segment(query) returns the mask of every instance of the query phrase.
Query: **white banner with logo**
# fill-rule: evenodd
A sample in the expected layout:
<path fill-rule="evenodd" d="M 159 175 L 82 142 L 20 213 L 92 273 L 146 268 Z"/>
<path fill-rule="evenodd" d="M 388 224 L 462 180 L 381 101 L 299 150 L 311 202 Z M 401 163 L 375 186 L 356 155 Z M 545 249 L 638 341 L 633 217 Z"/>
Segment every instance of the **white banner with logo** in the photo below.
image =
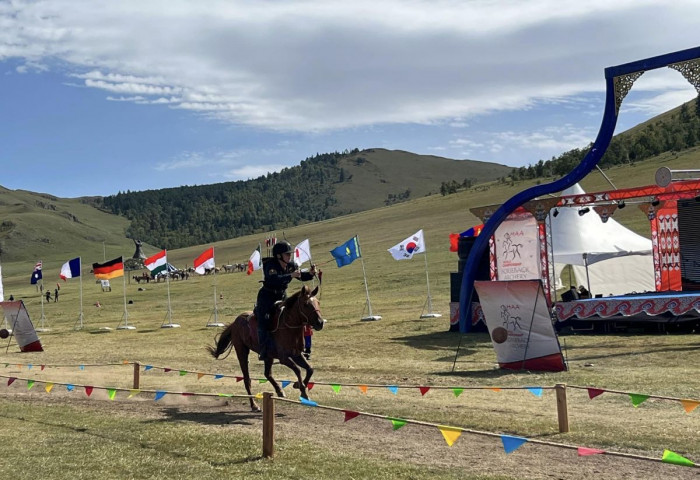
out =
<path fill-rule="evenodd" d="M 539 229 L 535 218 L 528 212 L 511 214 L 497 229 L 494 235 L 496 247 L 496 264 L 499 281 L 537 279 L 541 278 L 541 271 L 539 237 Z"/>
<path fill-rule="evenodd" d="M 552 371 L 561 371 L 566 369 L 560 347 L 552 323 L 548 305 L 540 280 L 523 280 L 521 281 L 476 281 L 475 287 L 479 296 L 486 324 L 492 339 L 500 368 Z"/>

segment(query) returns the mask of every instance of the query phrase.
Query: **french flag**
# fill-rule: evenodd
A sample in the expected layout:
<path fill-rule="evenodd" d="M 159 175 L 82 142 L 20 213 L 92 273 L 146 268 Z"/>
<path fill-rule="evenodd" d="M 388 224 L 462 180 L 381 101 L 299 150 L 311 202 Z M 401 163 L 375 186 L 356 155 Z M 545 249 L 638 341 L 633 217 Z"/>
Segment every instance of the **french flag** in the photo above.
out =
<path fill-rule="evenodd" d="M 77 257 L 65 263 L 62 267 L 60 273 L 60 278 L 65 281 L 69 278 L 81 277 L 81 258 Z"/>

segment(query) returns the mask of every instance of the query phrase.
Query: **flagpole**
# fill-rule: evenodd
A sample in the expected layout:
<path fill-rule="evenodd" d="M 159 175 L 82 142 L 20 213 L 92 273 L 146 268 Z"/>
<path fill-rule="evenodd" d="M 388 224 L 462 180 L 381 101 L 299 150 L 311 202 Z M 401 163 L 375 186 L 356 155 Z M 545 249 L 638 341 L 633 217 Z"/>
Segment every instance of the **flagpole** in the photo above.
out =
<path fill-rule="evenodd" d="M 365 267 L 362 255 L 360 253 L 359 257 L 361 261 L 364 282 L 366 293 L 366 304 L 368 308 L 368 316 L 360 318 L 363 321 L 369 321 L 380 320 L 382 317 L 378 315 L 373 315 L 370 299 L 366 275 Z M 359 238 L 356 234 L 356 239 L 359 248 Z"/>
<path fill-rule="evenodd" d="M 124 325 L 120 324 L 117 328 L 118 330 L 121 329 L 131 330 L 135 329 L 135 326 L 129 325 L 129 320 L 128 322 L 129 316 L 127 307 L 126 292 L 126 275 L 123 271 L 122 278 L 123 276 L 123 290 L 124 312 L 122 318 L 124 321 Z M 123 256 L 122 258 L 122 264 L 123 262 Z"/>
<path fill-rule="evenodd" d="M 441 317 L 441 314 L 432 312 L 432 302 L 430 290 L 430 286 L 428 269 L 427 252 L 427 247 L 425 253 L 424 251 L 425 265 L 426 276 L 427 286 L 427 297 L 426 303 L 423 308 L 424 311 L 427 304 L 428 312 L 420 314 L 420 318 L 437 318 Z"/>
<path fill-rule="evenodd" d="M 80 288 L 80 309 L 78 322 L 80 326 L 74 329 L 81 330 L 83 327 L 83 321 L 84 317 L 83 310 L 83 299 L 82 276 L 82 258 L 78 256 L 79 262 L 79 266 Z"/>
<path fill-rule="evenodd" d="M 167 320 L 168 318 L 168 323 L 163 323 L 160 328 L 177 328 L 181 326 L 178 324 L 174 324 L 172 321 L 171 297 L 170 292 L 170 284 L 169 280 L 171 275 L 167 258 L 167 251 L 166 249 L 165 262 L 166 280 L 168 303 L 168 309 L 166 315 Z"/>
<path fill-rule="evenodd" d="M 41 289 L 40 287 L 41 299 L 41 315 L 39 323 L 39 328 L 34 329 L 38 332 L 42 332 L 49 331 L 49 329 L 45 327 L 45 321 L 46 319 L 44 309 L 44 298 L 43 275 L 43 262 L 41 259 L 40 262 L 42 265 L 42 277 L 40 281 Z"/>
<path fill-rule="evenodd" d="M 213 270 L 214 278 L 214 306 L 213 311 L 210 315 L 206 325 L 206 327 L 222 327 L 225 325 L 218 320 L 217 292 L 217 288 L 216 263 L 215 259 L 213 256 L 214 262 L 214 266 Z M 211 322 L 212 316 L 213 316 L 215 321 Z"/>

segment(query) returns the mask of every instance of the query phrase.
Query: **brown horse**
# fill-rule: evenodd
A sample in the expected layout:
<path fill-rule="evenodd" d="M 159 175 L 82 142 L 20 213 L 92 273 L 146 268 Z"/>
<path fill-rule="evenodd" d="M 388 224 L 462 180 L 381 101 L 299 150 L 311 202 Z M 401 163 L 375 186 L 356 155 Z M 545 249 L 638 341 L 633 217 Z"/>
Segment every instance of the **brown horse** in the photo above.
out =
<path fill-rule="evenodd" d="M 309 325 L 316 330 L 321 330 L 325 322 L 320 311 L 319 301 L 316 297 L 318 286 L 312 291 L 305 284 L 301 290 L 283 301 L 277 303 L 272 323 L 273 329 L 270 333 L 274 344 L 274 348 L 268 348 L 268 355 L 264 362 L 264 376 L 273 387 L 280 398 L 285 396 L 280 386 L 270 373 L 275 358 L 294 372 L 298 380 L 294 387 L 299 387 L 302 397 L 308 399 L 306 388 L 314 370 L 302 354 L 304 346 L 303 335 L 303 325 Z M 217 336 L 215 348 L 208 345 L 207 349 L 212 356 L 218 359 L 222 354 L 234 347 L 244 379 L 244 384 L 248 395 L 252 396 L 248 360 L 250 351 L 259 352 L 257 329 L 257 320 L 253 312 L 243 312 Z M 251 396 L 250 403 L 252 411 L 261 411 Z M 306 376 L 302 381 L 300 367 L 306 370 Z"/>

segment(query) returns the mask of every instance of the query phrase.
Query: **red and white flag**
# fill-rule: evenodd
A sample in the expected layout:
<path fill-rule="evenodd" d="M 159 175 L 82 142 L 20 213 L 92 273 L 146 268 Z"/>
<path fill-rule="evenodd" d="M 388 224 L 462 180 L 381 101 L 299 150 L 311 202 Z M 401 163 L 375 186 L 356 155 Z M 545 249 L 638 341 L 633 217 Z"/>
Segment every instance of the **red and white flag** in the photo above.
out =
<path fill-rule="evenodd" d="M 201 275 L 205 274 L 207 270 L 215 268 L 214 252 L 214 248 L 210 246 L 210 248 L 206 250 L 194 260 L 194 266 L 195 272 Z"/>
<path fill-rule="evenodd" d="M 307 261 L 311 260 L 310 246 L 309 239 L 306 239 L 295 246 L 293 262 L 298 266 L 300 266 Z"/>
<path fill-rule="evenodd" d="M 258 247 L 251 255 L 248 262 L 246 274 L 249 275 L 254 271 L 258 270 L 262 268 L 261 255 L 261 247 L 259 244 Z"/>

